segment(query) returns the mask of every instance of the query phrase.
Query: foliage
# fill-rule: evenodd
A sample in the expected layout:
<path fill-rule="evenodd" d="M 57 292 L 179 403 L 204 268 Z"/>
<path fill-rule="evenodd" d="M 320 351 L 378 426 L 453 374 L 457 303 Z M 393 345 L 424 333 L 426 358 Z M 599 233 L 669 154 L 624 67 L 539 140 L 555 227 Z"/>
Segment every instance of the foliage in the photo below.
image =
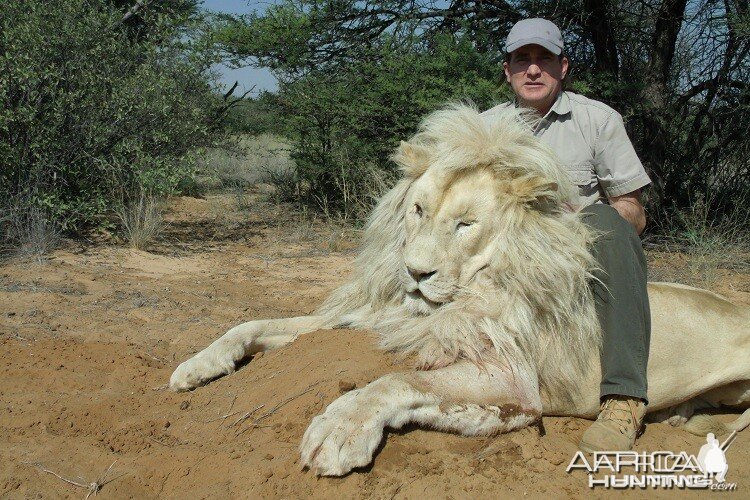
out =
<path fill-rule="evenodd" d="M 342 178 L 341 167 L 357 179 L 356 165 L 388 169 L 384 159 L 389 148 L 412 132 L 419 118 L 437 104 L 451 97 L 471 96 L 484 106 L 489 95 L 496 99 L 508 94 L 499 67 L 508 30 L 520 18 L 540 16 L 552 19 L 563 28 L 568 54 L 573 64 L 569 84 L 572 89 L 608 103 L 622 113 L 637 150 L 655 182 L 648 195 L 652 213 L 679 212 L 701 193 L 713 202 L 708 212 L 720 217 L 749 194 L 750 110 L 750 8 L 745 0 L 606 0 L 514 0 L 506 2 L 467 1 L 438 3 L 432 0 L 386 0 L 379 2 L 324 0 L 285 0 L 253 15 L 226 18 L 215 39 L 236 64 L 255 64 L 272 68 L 282 84 L 280 92 L 298 142 L 295 156 L 300 163 L 297 175 L 302 194 L 320 188 L 329 204 L 341 196 L 331 184 Z"/>
<path fill-rule="evenodd" d="M 311 71 L 303 78 L 281 84 L 279 96 L 283 108 L 289 135 L 295 140 L 292 153 L 296 166 L 293 177 L 276 175 L 276 183 L 288 197 L 332 215 L 360 219 L 396 173 L 388 158 L 400 140 L 412 134 L 421 118 L 448 100 L 471 100 L 484 107 L 503 97 L 502 90 L 497 84 L 501 77 L 501 66 L 476 51 L 471 43 L 448 36 L 436 36 L 428 40 L 414 40 L 411 46 L 396 47 L 387 43 L 370 49 L 372 55 L 339 66 L 336 71 Z"/>
<path fill-rule="evenodd" d="M 284 133 L 283 110 L 277 94 L 265 91 L 256 97 L 243 99 L 229 110 L 224 121 L 228 131 L 235 134 L 245 134 L 256 135 L 266 133 L 279 135 Z"/>
<path fill-rule="evenodd" d="M 0 195 L 5 199 L 24 199 L 47 214 L 66 231 L 75 232 L 93 224 L 103 224 L 101 216 L 112 209 L 123 192 L 126 198 L 145 190 L 161 196 L 173 192 L 180 182 L 191 176 L 197 151 L 213 142 L 217 134 L 216 122 L 221 106 L 212 89 L 211 76 L 207 70 L 213 60 L 209 46 L 202 44 L 196 31 L 201 24 L 192 2 L 178 2 L 180 9 L 150 9 L 148 5 L 127 19 L 114 3 L 87 0 L 7 0 L 0 5 L 0 129 Z"/>

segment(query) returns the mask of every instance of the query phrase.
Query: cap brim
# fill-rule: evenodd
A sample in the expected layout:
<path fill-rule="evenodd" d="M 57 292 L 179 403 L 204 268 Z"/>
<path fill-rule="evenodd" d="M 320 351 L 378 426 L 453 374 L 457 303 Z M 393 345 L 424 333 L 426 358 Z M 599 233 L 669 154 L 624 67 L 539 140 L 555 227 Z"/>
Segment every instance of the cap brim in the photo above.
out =
<path fill-rule="evenodd" d="M 517 49 L 526 45 L 534 44 L 539 45 L 543 47 L 551 52 L 556 55 L 560 55 L 562 52 L 562 47 L 557 46 L 546 39 L 542 38 L 532 37 L 534 38 L 528 38 L 516 41 L 510 44 L 506 45 L 506 52 L 510 53 Z"/>

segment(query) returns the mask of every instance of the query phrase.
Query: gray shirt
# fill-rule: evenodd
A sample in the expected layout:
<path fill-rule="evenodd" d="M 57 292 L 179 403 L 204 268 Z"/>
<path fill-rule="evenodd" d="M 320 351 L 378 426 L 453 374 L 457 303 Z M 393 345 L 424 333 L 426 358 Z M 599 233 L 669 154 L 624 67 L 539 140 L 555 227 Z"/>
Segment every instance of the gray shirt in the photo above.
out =
<path fill-rule="evenodd" d="M 646 186 L 651 182 L 628 137 L 620 114 L 605 104 L 565 90 L 560 93 L 549 112 L 537 122 L 533 134 L 554 151 L 567 171 L 573 183 L 579 187 L 581 207 L 629 193 Z M 493 107 L 482 114 L 488 118 L 498 111 L 514 105 L 512 101 Z"/>

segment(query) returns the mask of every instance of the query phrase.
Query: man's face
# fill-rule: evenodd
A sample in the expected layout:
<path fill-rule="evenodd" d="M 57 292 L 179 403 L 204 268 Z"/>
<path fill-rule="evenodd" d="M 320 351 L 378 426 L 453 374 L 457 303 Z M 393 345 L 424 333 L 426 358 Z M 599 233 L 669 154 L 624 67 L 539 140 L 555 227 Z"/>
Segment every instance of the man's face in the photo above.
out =
<path fill-rule="evenodd" d="M 568 70 L 568 61 L 566 57 L 560 58 L 541 46 L 533 44 L 518 48 L 510 54 L 510 62 L 504 62 L 504 69 L 507 80 L 511 85 L 521 105 L 533 108 L 543 115 L 550 109 L 562 87 L 562 82 Z"/>

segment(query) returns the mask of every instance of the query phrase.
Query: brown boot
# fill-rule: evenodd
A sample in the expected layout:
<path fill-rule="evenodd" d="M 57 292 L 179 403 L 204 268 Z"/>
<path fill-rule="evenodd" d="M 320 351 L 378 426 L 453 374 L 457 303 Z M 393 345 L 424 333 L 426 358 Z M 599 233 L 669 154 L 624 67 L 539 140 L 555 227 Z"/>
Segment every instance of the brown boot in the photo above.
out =
<path fill-rule="evenodd" d="M 610 396 L 602 403 L 598 418 L 584 433 L 579 445 L 580 450 L 592 453 L 598 451 L 622 451 L 631 450 L 642 425 L 646 410 L 646 405 L 642 400 L 621 396 Z"/>

